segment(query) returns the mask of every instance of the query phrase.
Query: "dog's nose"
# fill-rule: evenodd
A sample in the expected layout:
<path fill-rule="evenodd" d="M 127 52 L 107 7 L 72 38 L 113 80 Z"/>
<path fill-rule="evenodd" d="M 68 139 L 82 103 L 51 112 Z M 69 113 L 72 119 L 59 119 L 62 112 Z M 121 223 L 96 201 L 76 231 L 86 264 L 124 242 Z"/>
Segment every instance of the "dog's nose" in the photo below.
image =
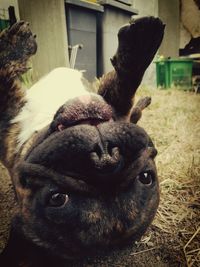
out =
<path fill-rule="evenodd" d="M 123 165 L 123 163 L 122 156 L 121 156 L 119 148 L 116 146 L 112 146 L 108 144 L 103 146 L 98 144 L 95 147 L 94 151 L 90 153 L 90 157 L 93 167 L 97 173 L 103 175 L 114 174 L 120 171 Z"/>

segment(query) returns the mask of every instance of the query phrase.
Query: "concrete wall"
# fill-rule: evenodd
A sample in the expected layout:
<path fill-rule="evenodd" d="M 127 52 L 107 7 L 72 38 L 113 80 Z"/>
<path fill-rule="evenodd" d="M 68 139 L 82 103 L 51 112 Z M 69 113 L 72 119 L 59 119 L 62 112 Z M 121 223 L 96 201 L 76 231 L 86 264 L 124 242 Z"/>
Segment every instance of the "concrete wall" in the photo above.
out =
<path fill-rule="evenodd" d="M 104 10 L 103 15 L 99 18 L 98 37 L 99 42 L 98 61 L 98 65 L 99 75 L 106 73 L 113 69 L 110 59 L 113 57 L 117 49 L 118 43 L 118 39 L 117 37 L 119 29 L 130 21 L 132 15 L 138 12 L 131 6 L 123 4 L 123 3 L 111 0 L 99 0 L 98 2 L 103 6 Z"/>
<path fill-rule="evenodd" d="M 200 36 L 200 11 L 194 1 L 195 0 L 181 0 L 181 22 L 180 41 L 180 48 L 183 48 L 189 42 L 192 37 L 195 38 Z"/>
<path fill-rule="evenodd" d="M 115 53 L 117 49 L 118 43 L 117 33 L 121 26 L 128 23 L 131 17 L 130 13 L 123 12 L 112 7 L 105 7 L 104 10 L 102 22 L 102 27 L 101 32 L 102 30 L 102 36 L 101 40 L 102 44 L 101 51 L 99 56 L 100 56 L 99 60 L 103 59 L 102 60 L 101 73 L 106 73 L 113 69 L 110 59 Z"/>
<path fill-rule="evenodd" d="M 66 24 L 64 4 L 63 0 L 23 0 L 18 0 L 20 17 L 22 19 L 30 22 L 31 28 L 37 36 L 38 47 L 38 51 L 36 55 L 33 59 L 34 80 L 36 80 L 51 70 L 56 67 L 68 65 L 68 50 L 67 37 Z"/>
<path fill-rule="evenodd" d="M 158 16 L 158 0 L 132 0 L 133 6 L 135 8 L 139 10 L 139 12 L 138 17 L 147 16 Z M 136 17 L 138 16 L 133 16 Z"/>
<path fill-rule="evenodd" d="M 17 19 L 19 19 L 19 15 L 18 2 L 17 0 L 0 0 L 0 9 L 8 9 L 9 6 L 14 6 L 15 8 L 15 14 Z"/>
<path fill-rule="evenodd" d="M 171 57 L 177 57 L 179 52 L 180 27 L 179 0 L 147 0 L 149 1 L 143 0 L 132 0 L 133 4 L 133 7 L 139 9 L 139 17 L 152 15 L 153 16 L 157 16 L 163 20 L 166 24 L 166 26 L 164 38 L 160 48 L 158 54 L 166 57 L 170 56 Z M 155 87 L 156 85 L 156 68 L 155 63 L 152 63 L 147 70 L 144 76 L 142 83 L 144 85 Z"/>
<path fill-rule="evenodd" d="M 136 17 L 135 15 L 134 18 L 146 16 L 153 16 L 157 17 L 158 15 L 158 0 L 132 0 L 134 9 L 135 8 L 138 9 L 139 13 Z M 156 85 L 156 67 L 155 63 L 152 62 L 146 71 L 142 81 L 142 85 L 150 87 L 155 87 Z"/>
<path fill-rule="evenodd" d="M 183 26 L 182 22 L 180 22 L 180 46 L 179 44 L 180 48 L 184 48 L 187 43 L 189 43 L 190 40 L 192 36 L 191 35 L 187 29 Z"/>
<path fill-rule="evenodd" d="M 180 6 L 179 0 L 159 0 L 158 11 L 159 16 L 166 24 L 165 35 L 161 46 L 159 52 L 162 55 L 166 57 L 178 57 L 179 55 L 180 32 L 180 11 L 179 4 Z"/>
<path fill-rule="evenodd" d="M 63 0 L 29 0 L 27 5 L 27 0 L 18 0 L 21 19 L 29 21 L 33 30 L 37 35 L 38 45 L 39 46 L 37 55 L 33 58 L 34 75 L 34 79 L 37 79 L 48 72 L 52 69 L 58 66 L 64 66 L 68 65 L 68 54 L 67 37 L 65 13 Z M 180 23 L 179 0 L 131 0 L 133 5 L 131 7 L 139 10 L 139 15 L 133 17 L 153 15 L 154 16 L 159 16 L 166 24 L 165 37 L 158 53 L 161 55 L 174 57 L 178 56 L 180 40 Z M 99 44 L 99 74 L 105 73 L 111 70 L 112 66 L 109 59 L 114 55 L 117 47 L 117 32 L 122 25 L 128 22 L 131 16 L 131 13 L 115 8 L 109 5 L 104 5 L 103 22 L 98 31 L 102 33 L 99 39 L 102 44 L 101 48 Z M 153 62 L 146 72 L 142 83 L 152 86 L 155 86 L 156 79 L 155 72 L 155 65 Z M 18 14 L 17 4 L 17 0 L 1 0 L 0 5 L 11 4 L 16 6 L 16 14 Z M 185 2 L 194 0 L 184 0 Z"/>

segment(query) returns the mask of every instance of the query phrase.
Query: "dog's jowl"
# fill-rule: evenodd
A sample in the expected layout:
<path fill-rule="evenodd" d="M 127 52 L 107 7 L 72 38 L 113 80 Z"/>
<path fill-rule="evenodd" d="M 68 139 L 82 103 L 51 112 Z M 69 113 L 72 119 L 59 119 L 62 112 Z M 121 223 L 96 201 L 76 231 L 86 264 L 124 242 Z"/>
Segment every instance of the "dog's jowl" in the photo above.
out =
<path fill-rule="evenodd" d="M 159 187 L 154 159 L 156 155 L 156 150 L 146 131 L 136 125 L 143 109 L 150 104 L 150 98 L 143 98 L 133 107 L 133 102 L 135 93 L 142 79 L 144 72 L 151 62 L 162 40 L 164 29 L 163 23 L 157 18 L 145 17 L 134 21 L 120 29 L 118 35 L 119 45 L 116 53 L 111 60 L 114 68 L 112 72 L 105 74 L 98 83 L 99 88 L 97 93 L 92 93 L 86 86 L 90 86 L 79 71 L 65 68 L 59 68 L 54 70 L 28 90 L 24 91 L 20 83 L 20 75 L 27 71 L 26 63 L 30 57 L 36 53 L 37 45 L 27 23 L 19 22 L 0 34 L 0 159 L 9 170 L 16 194 L 18 209 L 13 218 L 12 229 L 9 242 L 1 257 L 6 266 L 44 266 L 55 259 L 63 261 L 114 247 L 140 238 L 154 218 L 159 203 Z"/>

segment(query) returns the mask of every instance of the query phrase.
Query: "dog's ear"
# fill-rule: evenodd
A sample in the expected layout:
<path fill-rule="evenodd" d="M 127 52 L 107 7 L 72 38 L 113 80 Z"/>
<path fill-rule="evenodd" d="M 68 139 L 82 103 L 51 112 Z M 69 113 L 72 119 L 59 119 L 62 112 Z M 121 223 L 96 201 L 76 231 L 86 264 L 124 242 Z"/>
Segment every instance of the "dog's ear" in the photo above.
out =
<path fill-rule="evenodd" d="M 131 22 L 127 25 L 121 28 L 118 33 L 118 48 L 116 53 L 111 60 L 113 66 L 115 70 L 105 75 L 101 78 L 98 92 L 114 109 L 118 119 L 126 118 L 129 114 L 132 107 L 132 101 L 137 89 L 140 84 L 145 71 L 153 59 L 162 41 L 165 26 L 160 19 L 152 17 L 144 17 Z M 133 118 L 133 121 L 138 119 Z"/>

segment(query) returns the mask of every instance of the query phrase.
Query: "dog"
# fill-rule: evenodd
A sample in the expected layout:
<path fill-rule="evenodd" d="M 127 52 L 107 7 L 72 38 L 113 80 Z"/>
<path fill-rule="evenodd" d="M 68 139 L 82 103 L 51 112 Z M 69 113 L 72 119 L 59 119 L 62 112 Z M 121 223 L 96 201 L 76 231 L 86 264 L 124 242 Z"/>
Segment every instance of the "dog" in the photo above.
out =
<path fill-rule="evenodd" d="M 58 262 L 79 257 L 117 246 L 140 238 L 145 232 L 155 216 L 159 201 L 159 186 L 156 168 L 154 160 L 157 152 L 155 147 L 145 130 L 137 125 L 143 109 L 150 104 L 150 97 L 142 98 L 133 106 L 134 96 L 145 71 L 153 59 L 162 41 L 165 26 L 159 18 L 149 17 L 144 17 L 131 22 L 120 29 L 118 33 L 118 50 L 111 60 L 114 70 L 106 74 L 99 80 L 97 93 L 91 92 L 91 85 L 84 78 L 80 71 L 64 68 L 55 69 L 28 90 L 23 90 L 19 77 L 28 70 L 27 61 L 37 50 L 36 39 L 26 22 L 21 21 L 0 33 L 0 159 L 9 171 L 15 191 L 18 208 L 13 217 L 11 234 L 7 246 L 1 256 L 0 262 L 4 262 L 4 266 L 62 266 Z"/>

